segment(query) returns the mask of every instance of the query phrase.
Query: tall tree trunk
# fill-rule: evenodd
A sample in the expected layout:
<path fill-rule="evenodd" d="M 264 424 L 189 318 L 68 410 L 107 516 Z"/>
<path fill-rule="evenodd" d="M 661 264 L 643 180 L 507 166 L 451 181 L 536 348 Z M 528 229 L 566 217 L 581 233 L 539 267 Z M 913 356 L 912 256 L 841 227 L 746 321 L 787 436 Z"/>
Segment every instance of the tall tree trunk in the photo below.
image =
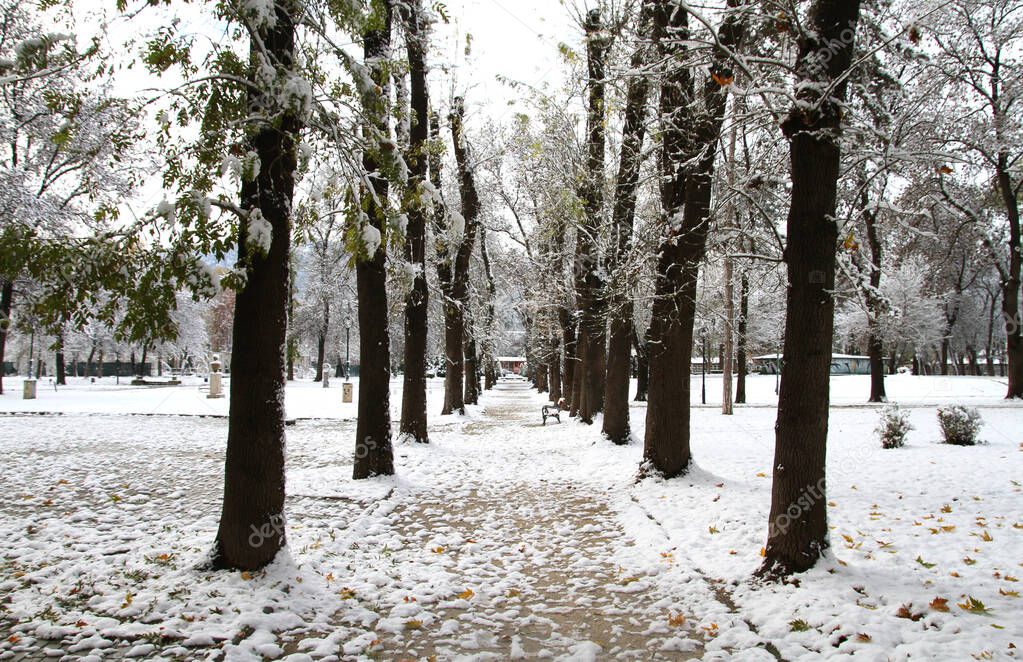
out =
<path fill-rule="evenodd" d="M 57 385 L 66 385 L 66 370 L 64 348 L 64 332 L 62 327 L 58 333 L 55 351 L 55 379 Z M 0 362 L 0 371 L 2 371 L 2 362 Z"/>
<path fill-rule="evenodd" d="M 384 64 L 389 55 L 391 38 L 392 4 L 389 0 L 383 3 L 383 19 L 364 34 L 364 57 L 374 82 L 382 91 L 377 107 L 366 109 L 369 118 L 364 128 L 369 144 L 363 155 L 363 168 L 373 190 L 364 190 L 361 199 L 367 221 L 380 235 L 376 246 L 362 247 L 356 261 L 360 362 L 358 417 L 353 478 L 358 479 L 394 474 L 389 398 L 390 394 L 390 349 L 388 323 L 387 278 L 386 267 L 388 182 L 380 173 L 380 151 L 384 150 L 383 141 L 389 139 L 388 73 Z"/>
<path fill-rule="evenodd" d="M 579 327 L 578 353 L 580 357 L 578 415 L 582 422 L 592 424 L 594 415 L 603 409 L 604 385 L 606 366 L 606 305 L 603 299 L 604 279 L 599 261 L 598 244 L 603 204 L 604 154 L 606 143 L 605 73 L 608 44 L 599 9 L 592 9 L 586 14 L 585 27 L 588 69 L 587 88 L 588 99 L 587 114 L 587 153 L 586 174 L 579 194 L 585 211 L 576 236 L 575 281 Z"/>
<path fill-rule="evenodd" d="M 1009 265 L 1001 284 L 1002 294 L 1002 312 L 1007 339 L 1006 352 L 1008 363 L 1008 378 L 1007 399 L 1023 398 L 1023 317 L 1020 310 L 1021 266 L 1023 262 L 1019 205 L 1019 189 L 1013 185 L 1010 174 L 1007 154 L 1003 152 L 998 155 L 997 179 L 999 191 L 1005 205 L 1010 232 L 1009 243 Z"/>
<path fill-rule="evenodd" d="M 447 363 L 447 372 L 445 380 L 445 395 L 444 414 L 458 413 L 464 415 L 464 362 L 463 347 L 465 328 L 465 310 L 468 304 L 468 281 L 470 260 L 478 230 L 480 204 L 470 157 L 463 133 L 464 101 L 459 97 L 454 100 L 453 108 L 449 117 L 459 178 L 459 187 L 464 225 L 453 260 L 449 250 L 446 260 L 450 263 L 442 268 L 442 288 L 445 292 L 445 344 Z M 448 287 L 443 287 L 446 279 Z"/>
<path fill-rule="evenodd" d="M 731 75 L 727 65 L 730 50 L 741 43 L 744 27 L 740 12 L 735 11 L 736 0 L 730 0 L 712 65 L 702 85 L 702 111 L 694 111 L 695 89 L 689 70 L 676 64 L 661 87 L 662 146 L 661 165 L 661 222 L 665 229 L 659 249 L 653 309 L 650 330 L 650 380 L 644 451 L 645 469 L 669 478 L 684 474 L 691 464 L 690 437 L 690 378 L 699 267 L 705 257 L 715 156 L 726 105 L 721 82 Z M 669 2 L 660 2 L 655 20 L 664 39 L 659 39 L 662 59 L 677 63 L 688 35 L 687 13 Z"/>
<path fill-rule="evenodd" d="M 614 444 L 626 444 L 630 440 L 629 397 L 633 319 L 633 304 L 626 267 L 631 246 L 646 121 L 647 100 L 650 83 L 646 75 L 640 74 L 632 77 L 628 83 L 621 152 L 612 219 L 613 242 L 607 268 L 613 279 L 608 298 L 610 329 L 604 402 L 603 432 Z M 653 0 L 645 0 L 641 8 L 640 29 L 644 34 L 648 32 L 654 4 Z M 630 65 L 631 71 L 641 71 L 647 60 L 647 46 L 641 45 L 635 50 Z"/>
<path fill-rule="evenodd" d="M 881 317 L 886 313 L 886 305 L 879 295 L 882 269 L 883 252 L 877 225 L 877 215 L 868 205 L 868 193 L 865 181 L 862 186 L 862 212 L 865 219 L 870 256 L 869 275 L 868 279 L 869 287 L 866 296 L 868 315 L 868 353 L 870 365 L 871 383 L 869 402 L 881 403 L 887 400 L 885 388 L 883 336 L 881 326 Z"/>
<path fill-rule="evenodd" d="M 748 272 L 744 269 L 740 278 L 740 308 L 737 323 L 737 347 L 736 354 L 737 370 L 735 404 L 746 404 L 746 378 L 748 373 L 747 356 L 747 343 L 749 288 Z"/>
<path fill-rule="evenodd" d="M 734 360 L 735 316 L 734 287 L 734 260 L 730 252 L 730 247 L 726 245 L 726 254 L 723 267 L 725 309 L 724 338 L 721 361 L 722 375 L 722 415 L 733 415 L 733 385 L 732 381 Z M 738 113 L 737 109 L 733 109 L 731 126 L 729 132 L 729 150 L 727 164 L 727 178 L 729 189 L 735 190 L 736 181 L 735 164 L 737 133 L 735 125 Z M 726 221 L 732 229 L 738 227 L 736 206 L 733 200 L 729 200 L 725 211 Z"/>
<path fill-rule="evenodd" d="M 232 372 L 223 507 L 215 545 L 214 562 L 215 567 L 255 570 L 271 562 L 285 542 L 284 513 L 285 482 L 284 463 L 284 349 L 286 337 L 292 202 L 297 161 L 296 144 L 302 123 L 291 110 L 281 110 L 273 123 L 263 124 L 249 140 L 262 165 L 255 181 L 242 182 L 240 203 L 251 215 L 256 209 L 271 227 L 271 242 L 266 255 L 250 243 L 250 218 L 242 219 L 239 230 L 238 260 L 248 265 L 246 284 L 237 294 L 233 331 Z M 293 65 L 295 49 L 294 5 L 288 0 L 277 0 L 274 5 L 276 20 L 256 29 L 261 45 L 254 40 L 250 48 L 250 65 L 254 70 L 259 62 L 268 59 L 272 65 L 288 71 Z M 250 91 L 248 103 L 253 110 L 278 107 L 276 100 L 265 99 L 262 92 Z"/>
<path fill-rule="evenodd" d="M 412 288 L 406 297 L 404 317 L 405 342 L 404 347 L 404 372 L 400 434 L 417 443 L 428 443 L 426 380 L 426 360 L 428 333 L 428 314 L 429 294 L 426 273 L 426 213 L 423 201 L 418 199 L 413 201 L 408 210 L 408 224 L 404 258 L 415 270 Z M 407 32 L 406 39 L 410 70 L 410 96 L 411 112 L 410 140 L 407 160 L 410 168 L 410 187 L 417 192 L 427 182 L 428 168 L 429 100 L 425 59 L 427 34 L 424 29 L 421 0 L 414 0 L 409 6 L 405 20 Z"/>
<path fill-rule="evenodd" d="M 785 336 L 778 409 L 769 530 L 761 574 L 772 578 L 811 569 L 829 546 L 825 491 L 825 466 L 828 426 L 830 366 L 834 319 L 834 290 L 837 241 L 837 226 L 834 218 L 840 162 L 841 107 L 847 83 L 839 80 L 850 66 L 860 0 L 816 0 L 810 11 L 808 30 L 802 37 L 797 61 L 796 104 L 781 127 L 790 143 L 792 189 L 785 254 L 788 276 Z M 821 89 L 833 90 L 834 98 L 821 98 Z M 819 54 L 828 53 L 826 61 Z"/>

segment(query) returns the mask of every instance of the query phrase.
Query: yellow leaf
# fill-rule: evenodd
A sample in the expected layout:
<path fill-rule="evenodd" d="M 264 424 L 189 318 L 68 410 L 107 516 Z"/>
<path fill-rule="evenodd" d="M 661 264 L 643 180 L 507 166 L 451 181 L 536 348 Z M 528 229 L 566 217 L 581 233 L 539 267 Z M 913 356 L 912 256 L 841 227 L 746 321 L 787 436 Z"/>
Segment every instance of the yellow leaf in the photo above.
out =
<path fill-rule="evenodd" d="M 508 598 L 512 598 L 517 597 L 521 595 L 520 591 L 516 589 L 508 589 L 510 590 L 506 594 Z"/>
<path fill-rule="evenodd" d="M 759 552 L 759 556 L 761 557 L 765 557 L 766 555 L 766 551 L 764 547 L 761 547 Z"/>
<path fill-rule="evenodd" d="M 686 623 L 686 618 L 683 614 L 679 613 L 677 614 L 670 614 L 668 618 L 668 624 L 673 627 L 681 627 Z"/>
<path fill-rule="evenodd" d="M 243 571 L 239 574 L 243 580 L 248 581 L 253 579 L 253 576 L 251 572 L 247 571 Z"/>
<path fill-rule="evenodd" d="M 439 546 L 432 548 L 431 551 L 436 554 L 441 554 L 445 552 L 445 548 L 442 546 Z"/>
<path fill-rule="evenodd" d="M 408 630 L 417 630 L 421 628 L 423 624 L 421 620 L 413 619 L 407 620 L 404 625 L 404 628 Z"/>
<path fill-rule="evenodd" d="M 340 597 L 344 600 L 353 599 L 356 595 L 354 590 L 350 589 L 351 588 L 343 587 L 339 592 Z"/>
<path fill-rule="evenodd" d="M 755 475 L 758 477 L 762 478 L 766 478 L 767 477 L 766 473 L 762 472 L 759 472 Z"/>
<path fill-rule="evenodd" d="M 467 588 L 462 592 L 457 595 L 458 598 L 466 600 L 470 600 L 475 594 L 471 588 Z"/>
<path fill-rule="evenodd" d="M 1002 596 L 1016 598 L 1020 596 L 1018 591 L 1007 590 L 999 588 L 999 592 Z"/>
<path fill-rule="evenodd" d="M 942 612 L 949 612 L 949 607 L 947 606 L 948 600 L 944 598 L 939 597 L 935 597 L 930 603 L 931 610 Z"/>
<path fill-rule="evenodd" d="M 941 509 L 942 514 L 943 513 L 950 513 L 952 512 L 952 508 L 949 504 L 945 504 Z"/>
<path fill-rule="evenodd" d="M 709 526 L 709 530 L 708 528 L 710 534 L 715 534 L 719 532 L 717 528 L 713 526 Z"/>
<path fill-rule="evenodd" d="M 872 639 L 870 635 L 865 633 L 859 633 L 856 637 L 856 641 L 863 643 L 869 643 Z"/>
<path fill-rule="evenodd" d="M 993 541 L 993 538 L 987 530 L 986 530 L 982 532 L 983 533 L 979 536 L 983 541 L 988 542 Z"/>

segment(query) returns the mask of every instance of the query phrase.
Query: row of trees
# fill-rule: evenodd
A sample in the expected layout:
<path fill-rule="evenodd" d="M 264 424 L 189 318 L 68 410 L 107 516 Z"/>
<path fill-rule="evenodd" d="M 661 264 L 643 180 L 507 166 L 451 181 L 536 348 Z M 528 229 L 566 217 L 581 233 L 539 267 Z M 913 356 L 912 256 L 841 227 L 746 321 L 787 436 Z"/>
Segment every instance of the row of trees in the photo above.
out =
<path fill-rule="evenodd" d="M 163 81 L 161 94 L 118 100 L 106 88 L 124 63 L 95 43 L 83 52 L 62 37 L 11 33 L 1 84 L 9 102 L 11 192 L 4 208 L 4 306 L 10 306 L 7 284 L 29 278 L 37 290 L 32 309 L 49 329 L 82 328 L 91 318 L 105 321 L 126 342 L 157 343 L 174 338 L 180 291 L 205 300 L 224 288 L 234 291 L 231 399 L 223 510 L 214 559 L 217 566 L 255 569 L 271 561 L 284 543 L 284 386 L 296 336 L 296 301 L 314 301 L 317 344 L 326 348 L 347 270 L 354 271 L 361 374 L 354 476 L 360 479 L 394 472 L 389 399 L 393 349 L 400 339 L 404 377 L 401 434 L 427 443 L 425 378 L 431 311 L 442 320 L 446 364 L 444 413 L 457 413 L 479 396 L 478 361 L 492 371 L 499 329 L 522 324 L 535 382 L 616 443 L 628 443 L 630 355 L 636 353 L 647 406 L 643 472 L 672 478 L 691 467 L 689 401 L 694 338 L 718 329 L 729 369 L 735 355 L 740 369 L 734 400 L 743 401 L 745 358 L 758 341 L 774 336 L 784 345 L 771 522 L 798 505 L 810 485 L 821 495 L 787 527 L 771 526 L 763 573 L 780 574 L 810 568 L 827 546 L 824 472 L 830 363 L 837 305 L 850 321 L 838 342 L 864 336 L 875 374 L 872 399 L 883 399 L 883 357 L 922 353 L 933 342 L 952 352 L 957 325 L 983 282 L 990 288 L 986 356 L 1005 338 L 1009 397 L 1021 397 L 1018 122 L 1020 10 L 1013 2 L 868 3 L 817 0 L 806 10 L 797 2 L 728 0 L 704 11 L 675 0 L 641 0 L 578 11 L 585 49 L 560 48 L 570 82 L 560 91 L 521 89 L 533 108 L 506 126 L 468 127 L 465 101 L 453 97 L 446 115 L 429 99 L 429 24 L 444 19 L 444 7 L 408 0 L 328 3 L 277 0 L 189 8 L 231 28 L 209 40 L 160 21 L 140 44 L 138 65 Z M 158 172 L 165 200 L 137 218 L 124 218 L 125 192 L 146 185 L 145 172 Z M 153 117 L 153 127 L 110 116 L 94 120 L 109 133 L 90 151 L 89 113 L 119 111 Z M 35 84 L 43 106 L 29 123 L 18 121 L 18 88 Z M 123 4 L 123 21 L 146 21 L 152 6 Z M 66 158 L 62 184 L 41 188 L 54 164 Z M 296 274 L 297 242 L 305 243 L 313 267 Z M 33 26 L 33 19 L 15 2 L 12 25 Z M 274 535 L 253 548 L 248 535 L 269 525 Z M 40 91 L 69 75 L 67 96 Z M 937 319 L 927 297 L 941 304 L 945 326 L 930 332 Z M 940 266 L 942 278 L 919 278 Z"/>
<path fill-rule="evenodd" d="M 520 241 L 550 247 L 531 262 L 529 350 L 534 382 L 587 423 L 602 411 L 603 433 L 618 444 L 630 439 L 628 378 L 631 352 L 640 360 L 639 396 L 648 398 L 643 470 L 672 478 L 690 467 L 690 368 L 695 337 L 716 329 L 725 359 L 724 413 L 744 398 L 745 359 L 766 335 L 751 328 L 777 316 L 783 290 L 786 314 L 773 330 L 774 346 L 783 345 L 772 522 L 797 504 L 810 485 L 823 489 L 830 360 L 834 349 L 866 348 L 872 363 L 871 401 L 884 400 L 884 374 L 911 360 L 918 372 L 933 364 L 945 373 L 955 369 L 952 354 L 967 356 L 977 372 L 981 355 L 992 373 L 996 357 L 1008 366 L 1007 398 L 1023 397 L 1019 343 L 1019 193 L 1018 113 L 1005 112 L 1018 104 L 1021 76 L 1017 51 L 1023 32 L 1022 10 L 1015 3 L 867 3 L 815 2 L 806 13 L 793 3 L 733 2 L 703 11 L 671 2 L 648 2 L 602 14 L 594 10 L 578 18 L 587 39 L 585 52 L 565 55 L 576 75 L 567 89 L 587 117 L 583 131 L 557 95 L 534 94 L 539 122 L 522 118 L 515 140 L 526 146 L 513 153 L 513 194 L 503 196 L 515 217 L 531 216 L 535 226 Z M 828 545 L 824 501 L 814 498 L 792 527 L 771 527 L 763 573 L 790 572 L 811 566 Z M 730 393 L 732 356 L 741 370 L 735 394 Z M 756 305 L 756 299 L 773 299 L 776 310 Z M 617 140 L 609 150 L 606 126 Z"/>

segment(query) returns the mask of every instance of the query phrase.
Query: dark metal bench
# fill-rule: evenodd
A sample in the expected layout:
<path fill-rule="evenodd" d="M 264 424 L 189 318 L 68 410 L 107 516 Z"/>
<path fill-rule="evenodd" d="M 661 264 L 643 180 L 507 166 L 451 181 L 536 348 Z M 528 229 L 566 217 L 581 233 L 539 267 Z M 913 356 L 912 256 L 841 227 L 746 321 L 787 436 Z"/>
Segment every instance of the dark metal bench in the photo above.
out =
<path fill-rule="evenodd" d="M 542 406 L 542 411 L 543 425 L 546 425 L 547 418 L 555 418 L 560 424 L 560 414 L 561 410 L 559 406 L 555 404 L 550 404 Z"/>

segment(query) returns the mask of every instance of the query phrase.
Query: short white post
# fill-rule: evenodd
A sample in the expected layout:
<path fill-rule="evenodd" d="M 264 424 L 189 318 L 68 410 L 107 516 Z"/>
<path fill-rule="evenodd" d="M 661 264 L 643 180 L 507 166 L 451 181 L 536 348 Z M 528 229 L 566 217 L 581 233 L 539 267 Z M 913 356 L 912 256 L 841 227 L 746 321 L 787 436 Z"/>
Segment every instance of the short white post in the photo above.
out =
<path fill-rule="evenodd" d="M 324 361 L 322 368 L 322 388 L 329 388 L 330 373 L 332 369 L 332 365 Z"/>
<path fill-rule="evenodd" d="M 25 379 L 23 383 L 23 399 L 28 400 L 36 399 L 37 395 L 37 380 L 33 379 Z"/>
<path fill-rule="evenodd" d="M 221 371 L 222 365 L 219 355 L 214 354 L 210 365 L 209 386 L 209 392 L 207 396 L 208 399 L 218 399 L 224 397 L 222 385 L 222 379 L 223 375 Z"/>

